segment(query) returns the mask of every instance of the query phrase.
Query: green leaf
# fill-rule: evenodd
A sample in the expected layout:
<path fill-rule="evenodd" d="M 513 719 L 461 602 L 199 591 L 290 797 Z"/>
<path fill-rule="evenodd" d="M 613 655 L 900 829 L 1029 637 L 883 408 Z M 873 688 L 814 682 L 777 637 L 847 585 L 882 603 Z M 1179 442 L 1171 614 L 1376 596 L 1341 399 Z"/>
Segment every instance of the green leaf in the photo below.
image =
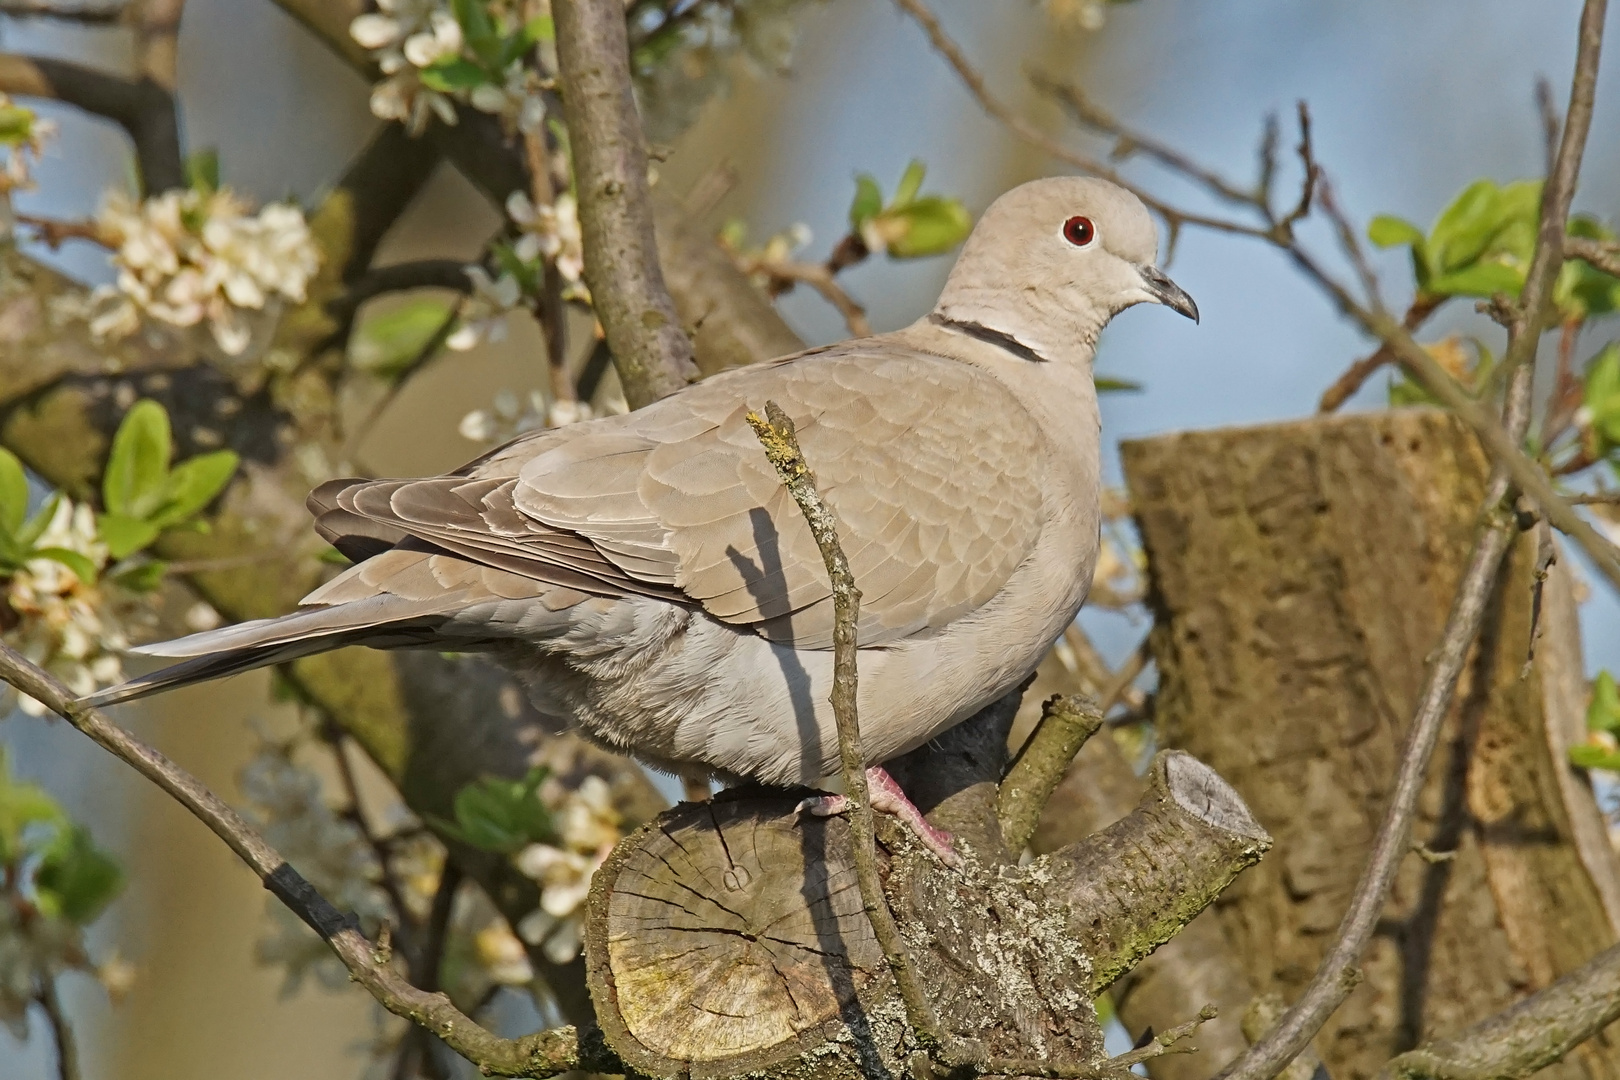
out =
<path fill-rule="evenodd" d="M 1474 261 L 1483 253 L 1491 237 L 1503 225 L 1498 213 L 1501 190 L 1492 180 L 1481 179 L 1468 186 L 1442 213 L 1433 228 L 1427 245 L 1434 269 L 1442 273 L 1460 268 Z"/>
<path fill-rule="evenodd" d="M 53 492 L 47 499 L 44 505 L 17 530 L 14 538 L 24 553 L 31 551 L 54 517 L 63 497 L 60 492 Z"/>
<path fill-rule="evenodd" d="M 485 0 L 451 0 L 452 12 L 463 30 L 464 38 L 497 36 L 497 29 L 489 16 Z"/>
<path fill-rule="evenodd" d="M 1438 295 L 1456 295 L 1488 298 L 1498 293 L 1505 293 L 1515 297 L 1523 288 L 1525 273 L 1523 269 L 1492 261 L 1480 261 L 1466 267 L 1431 278 L 1424 287 L 1427 292 Z"/>
<path fill-rule="evenodd" d="M 349 362 L 356 368 L 386 379 L 392 379 L 408 370 L 451 315 L 451 305 L 440 299 L 419 298 L 400 303 L 365 319 L 350 337 Z"/>
<path fill-rule="evenodd" d="M 45 850 L 34 877 L 35 891 L 41 910 L 50 915 L 58 915 L 80 925 L 92 922 L 123 887 L 123 872 L 113 858 L 95 846 L 87 829 L 75 823 L 71 828 L 64 830 Z"/>
<path fill-rule="evenodd" d="M 161 531 L 160 527 L 147 520 L 119 514 L 103 514 L 97 518 L 98 535 L 107 546 L 110 557 L 114 560 L 120 560 L 147 547 L 156 540 Z"/>
<path fill-rule="evenodd" d="M 429 67 L 420 70 L 419 77 L 423 85 L 433 90 L 445 93 L 471 89 L 490 81 L 488 74 L 483 67 L 466 59 L 455 58 L 441 61 Z"/>
<path fill-rule="evenodd" d="M 1094 376 L 1095 387 L 1099 393 L 1116 392 L 1139 392 L 1143 390 L 1143 385 L 1135 381 L 1105 376 Z"/>
<path fill-rule="evenodd" d="M 1604 670 L 1599 672 L 1593 683 L 1591 697 L 1586 716 L 1587 729 L 1591 731 L 1620 731 L 1620 687 L 1610 672 Z"/>
<path fill-rule="evenodd" d="M 237 469 L 239 458 L 235 451 L 221 450 L 192 457 L 176 465 L 165 484 L 161 506 L 147 519 L 160 529 L 180 525 L 200 512 L 224 489 Z"/>
<path fill-rule="evenodd" d="M 1608 446 L 1620 446 L 1620 343 L 1611 343 L 1592 358 L 1587 364 L 1582 403 L 1591 417 L 1592 427 Z"/>
<path fill-rule="evenodd" d="M 437 827 L 451 837 L 483 850 L 504 854 L 514 853 L 530 843 L 556 839 L 550 813 L 538 797 L 538 789 L 550 773 L 545 767 L 535 767 L 520 781 L 489 778 L 476 781 L 458 790 L 453 803 L 455 822 L 435 821 Z"/>
<path fill-rule="evenodd" d="M 882 192 L 877 182 L 872 176 L 863 173 L 856 176 L 856 190 L 849 212 L 849 219 L 852 231 L 859 232 L 865 223 L 879 214 L 882 209 Z"/>
<path fill-rule="evenodd" d="M 1368 227 L 1368 238 L 1376 246 L 1383 248 L 1398 246 L 1406 246 L 1419 247 L 1425 243 L 1424 233 L 1415 225 L 1403 219 L 1390 215 L 1380 215 L 1373 218 Z"/>
<path fill-rule="evenodd" d="M 47 547 L 33 550 L 30 554 L 29 558 L 42 558 L 57 562 L 70 570 L 86 585 L 94 584 L 99 576 L 97 568 L 93 562 L 81 553 L 58 547 Z"/>
<path fill-rule="evenodd" d="M 926 196 L 912 202 L 902 210 L 886 212 L 886 216 L 897 215 L 906 222 L 904 233 L 889 242 L 888 252 L 892 257 L 903 258 L 923 257 L 945 253 L 965 240 L 973 226 L 972 216 L 958 200 L 940 196 Z"/>
<path fill-rule="evenodd" d="M 891 209 L 901 209 L 907 207 L 915 200 L 923 182 L 926 172 L 926 166 L 919 160 L 913 159 L 908 165 L 897 186 L 892 200 L 889 205 Z"/>
<path fill-rule="evenodd" d="M 169 419 L 163 407 L 151 399 L 143 399 L 130 408 L 115 434 L 103 481 L 103 498 L 106 509 L 115 514 L 143 519 L 157 509 L 162 500 L 172 448 Z"/>
<path fill-rule="evenodd" d="M 1620 754 L 1609 751 L 1602 747 L 1588 744 L 1584 744 L 1569 748 L 1569 760 L 1577 767 L 1590 769 L 1594 768 L 1620 772 Z"/>
<path fill-rule="evenodd" d="M 9 450 L 0 447 L 0 530 L 8 537 L 14 537 L 25 522 L 29 490 L 26 473 L 19 459 Z"/>
<path fill-rule="evenodd" d="M 160 560 L 147 558 L 117 569 L 109 575 L 109 579 L 129 591 L 139 593 L 148 593 L 157 589 L 161 584 L 167 572 L 167 564 Z"/>
<path fill-rule="evenodd" d="M 220 170 L 218 149 L 210 147 L 191 153 L 185 160 L 185 174 L 188 187 L 208 195 L 216 191 L 220 188 Z"/>
<path fill-rule="evenodd" d="M 16 780 L 11 773 L 4 744 L 0 744 L 0 867 L 13 867 L 24 855 L 24 835 L 32 825 L 59 826 L 66 823 L 67 817 L 58 804 L 38 785 Z"/>

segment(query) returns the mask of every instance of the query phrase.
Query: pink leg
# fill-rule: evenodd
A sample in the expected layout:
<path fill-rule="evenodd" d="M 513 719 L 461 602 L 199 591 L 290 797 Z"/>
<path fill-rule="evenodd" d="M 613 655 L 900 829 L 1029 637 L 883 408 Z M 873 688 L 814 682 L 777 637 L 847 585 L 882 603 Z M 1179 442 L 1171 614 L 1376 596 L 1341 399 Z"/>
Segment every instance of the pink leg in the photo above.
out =
<path fill-rule="evenodd" d="M 962 864 L 962 859 L 954 849 L 951 834 L 929 824 L 921 812 L 908 798 L 895 780 L 882 767 L 872 767 L 865 770 L 872 810 L 896 817 L 915 834 L 921 842 L 947 865 L 958 869 Z M 818 818 L 839 815 L 848 811 L 851 804 L 849 799 L 841 794 L 807 798 L 796 807 L 796 813 L 807 811 Z"/>

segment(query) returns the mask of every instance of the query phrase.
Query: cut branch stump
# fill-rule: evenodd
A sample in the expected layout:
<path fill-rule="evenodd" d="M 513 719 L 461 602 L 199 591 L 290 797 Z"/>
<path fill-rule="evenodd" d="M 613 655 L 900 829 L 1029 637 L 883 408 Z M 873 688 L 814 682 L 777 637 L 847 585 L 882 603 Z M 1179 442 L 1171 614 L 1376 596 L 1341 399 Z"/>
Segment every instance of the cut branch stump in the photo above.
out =
<path fill-rule="evenodd" d="M 740 788 L 702 804 L 681 804 L 625 839 L 594 879 L 585 931 L 588 978 L 599 1024 L 610 1048 L 637 1071 L 656 1078 L 901 1076 L 919 1046 L 905 1025 L 905 1011 L 861 905 L 845 821 L 794 815 L 801 795 Z M 1103 1058 L 1102 1035 L 1091 1000 L 1104 984 L 1175 934 L 1270 843 L 1238 797 L 1215 773 L 1186 754 L 1168 753 L 1156 761 L 1147 793 L 1135 811 L 1110 828 L 1020 869 L 960 839 L 968 866 L 951 871 L 885 818 L 878 828 L 885 890 L 922 982 L 948 1033 L 989 1057 L 1092 1063 Z M 995 800 L 975 798 L 989 816 Z"/>

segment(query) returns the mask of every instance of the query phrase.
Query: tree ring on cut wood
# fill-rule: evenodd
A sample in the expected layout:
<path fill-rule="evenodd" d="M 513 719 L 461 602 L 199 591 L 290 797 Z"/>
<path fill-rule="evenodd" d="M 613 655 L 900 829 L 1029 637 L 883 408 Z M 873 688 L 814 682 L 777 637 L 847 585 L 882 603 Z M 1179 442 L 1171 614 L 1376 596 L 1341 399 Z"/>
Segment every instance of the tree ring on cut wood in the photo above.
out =
<path fill-rule="evenodd" d="M 588 905 L 586 943 L 589 987 L 605 1038 L 623 1060 L 648 1076 L 733 1076 L 796 1057 L 841 1031 L 840 1017 L 861 1009 L 856 997 L 887 970 L 862 905 L 850 850 L 850 829 L 845 819 L 793 814 L 800 795 L 763 794 L 756 790 L 671 809 L 624 840 L 595 876 Z"/>

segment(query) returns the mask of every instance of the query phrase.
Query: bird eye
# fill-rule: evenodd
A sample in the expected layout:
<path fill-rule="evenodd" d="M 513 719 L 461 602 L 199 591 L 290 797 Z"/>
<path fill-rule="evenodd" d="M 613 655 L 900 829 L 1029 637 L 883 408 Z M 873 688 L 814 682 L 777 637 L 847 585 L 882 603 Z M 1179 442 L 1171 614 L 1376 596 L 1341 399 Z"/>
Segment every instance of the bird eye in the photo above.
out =
<path fill-rule="evenodd" d="M 1095 229 L 1091 220 L 1083 216 L 1075 216 L 1068 219 L 1063 226 L 1063 234 L 1066 240 L 1078 247 L 1083 247 L 1091 243 L 1095 236 Z"/>

